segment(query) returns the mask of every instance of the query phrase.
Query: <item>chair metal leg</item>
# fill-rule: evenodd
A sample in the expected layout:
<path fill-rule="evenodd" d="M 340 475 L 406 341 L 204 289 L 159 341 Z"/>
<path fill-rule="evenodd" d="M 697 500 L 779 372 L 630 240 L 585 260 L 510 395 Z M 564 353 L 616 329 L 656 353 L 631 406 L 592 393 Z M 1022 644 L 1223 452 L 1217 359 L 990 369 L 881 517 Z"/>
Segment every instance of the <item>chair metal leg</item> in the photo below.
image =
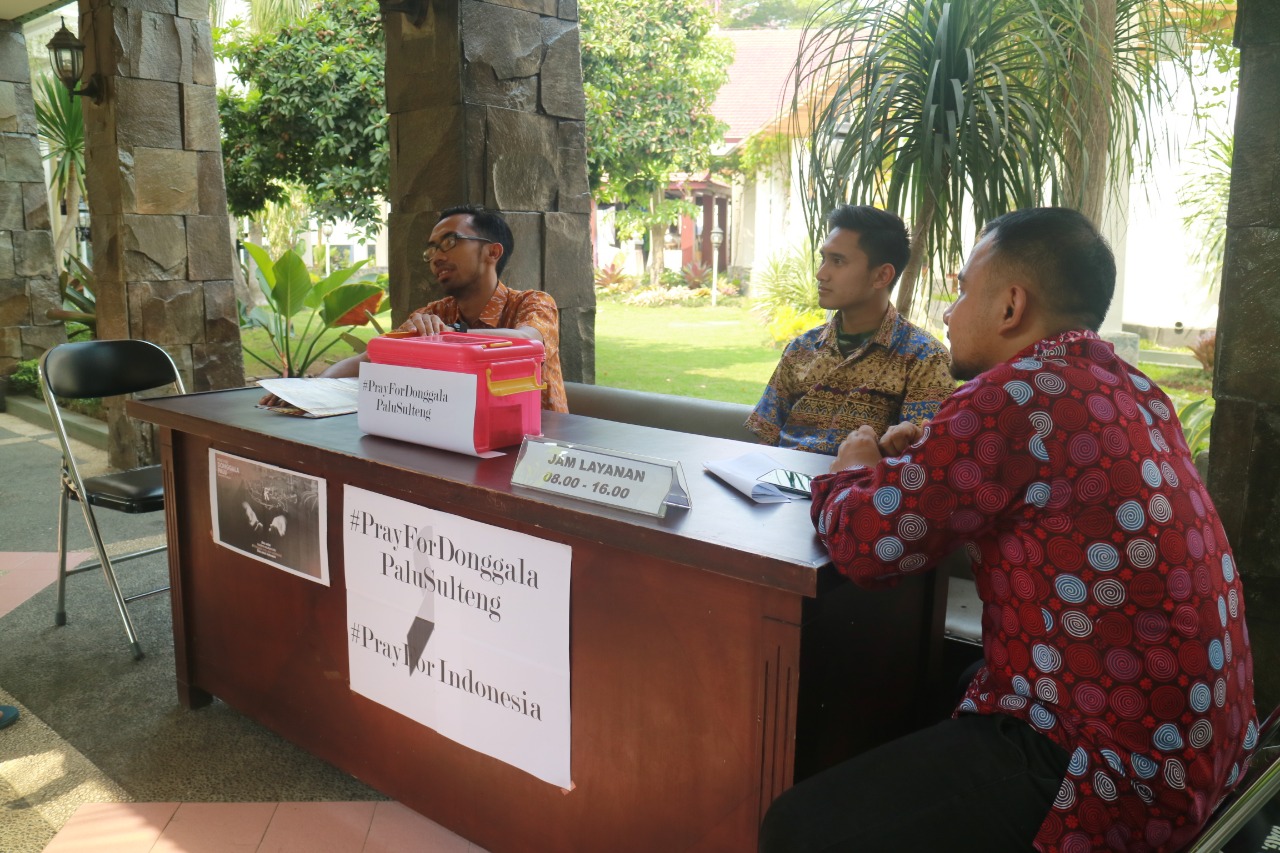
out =
<path fill-rule="evenodd" d="M 117 578 L 108 556 L 92 511 L 86 501 L 80 501 L 82 510 L 108 586 L 115 601 L 126 631 L 134 658 L 139 660 L 144 656 L 124 597 L 120 589 Z"/>
<path fill-rule="evenodd" d="M 67 574 L 67 536 L 68 508 L 69 498 L 65 478 L 60 491 L 60 501 L 58 519 L 58 554 L 59 558 L 57 582 L 57 598 L 55 616 L 55 626 L 64 626 L 66 622 L 65 599 L 65 589 Z"/>

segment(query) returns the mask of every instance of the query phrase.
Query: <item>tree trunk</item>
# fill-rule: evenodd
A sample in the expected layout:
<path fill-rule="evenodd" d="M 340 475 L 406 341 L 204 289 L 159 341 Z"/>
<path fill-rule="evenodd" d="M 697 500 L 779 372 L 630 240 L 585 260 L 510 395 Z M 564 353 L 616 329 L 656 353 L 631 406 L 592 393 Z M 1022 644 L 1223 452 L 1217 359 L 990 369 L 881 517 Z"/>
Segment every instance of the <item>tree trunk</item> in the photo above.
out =
<path fill-rule="evenodd" d="M 1112 127 L 1112 79 L 1114 72 L 1114 46 L 1117 20 L 1116 0 L 1085 0 L 1082 12 L 1081 42 L 1074 56 L 1073 93 L 1068 99 L 1070 114 L 1080 137 L 1067 136 L 1065 156 L 1066 203 L 1078 209 L 1100 227 L 1109 175 L 1108 158 Z"/>
<path fill-rule="evenodd" d="M 665 198 L 665 194 L 662 189 L 658 189 L 650 196 L 650 213 L 652 218 L 650 224 L 650 243 L 649 272 L 650 286 L 655 288 L 660 285 L 662 273 L 665 267 L 665 239 L 667 226 L 656 221 L 658 207 Z"/>
<path fill-rule="evenodd" d="M 79 184 L 79 179 L 75 165 L 71 164 L 65 192 L 65 201 L 67 213 L 62 219 L 61 226 L 56 236 L 54 243 L 53 255 L 56 273 L 60 272 L 63 267 L 62 259 L 71 237 L 79 223 L 79 208 L 81 196 Z"/>
<path fill-rule="evenodd" d="M 926 237 L 930 229 L 937 210 L 936 200 L 930 193 L 914 221 L 911 236 L 911 253 L 907 264 L 897 284 L 898 292 L 896 302 L 897 311 L 904 317 L 908 317 L 913 305 L 917 281 L 924 262 Z"/>

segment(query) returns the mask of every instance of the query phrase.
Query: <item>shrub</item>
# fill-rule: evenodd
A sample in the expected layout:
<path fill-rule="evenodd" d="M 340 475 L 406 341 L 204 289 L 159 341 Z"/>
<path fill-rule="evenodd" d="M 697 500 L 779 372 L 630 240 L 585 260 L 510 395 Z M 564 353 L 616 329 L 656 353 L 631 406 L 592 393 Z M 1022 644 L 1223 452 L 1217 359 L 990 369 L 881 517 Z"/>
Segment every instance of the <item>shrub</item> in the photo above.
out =
<path fill-rule="evenodd" d="M 1214 355 L 1216 343 L 1216 330 L 1210 330 L 1201 334 L 1193 343 L 1188 346 L 1207 373 L 1212 373 L 1214 366 Z"/>
<path fill-rule="evenodd" d="M 814 252 L 810 246 L 806 245 L 771 257 L 761 270 L 752 276 L 752 294 L 755 301 L 754 310 L 767 322 L 785 308 L 790 308 L 794 314 L 805 314 L 820 311 L 815 277 Z"/>
<path fill-rule="evenodd" d="M 8 390 L 15 394 L 28 394 L 38 397 L 42 397 L 38 374 L 38 359 L 18 361 L 16 369 L 8 378 Z"/>
<path fill-rule="evenodd" d="M 696 289 L 706 286 L 710 277 L 710 268 L 697 261 L 692 261 L 681 269 L 681 275 L 686 286 L 692 289 Z"/>
<path fill-rule="evenodd" d="M 1178 413 L 1179 421 L 1181 422 L 1185 439 L 1193 459 L 1209 449 L 1210 430 L 1215 407 L 1212 397 L 1193 401 L 1185 405 Z"/>
<path fill-rule="evenodd" d="M 594 282 L 596 288 L 608 293 L 626 293 L 632 291 L 637 285 L 636 278 L 624 272 L 621 264 L 614 263 L 604 267 L 599 267 L 594 270 Z"/>
<path fill-rule="evenodd" d="M 767 324 L 767 331 L 772 341 L 779 346 L 783 346 L 791 340 L 803 333 L 826 322 L 826 313 L 820 309 L 816 311 L 799 311 L 790 306 L 782 306 L 773 315 Z"/>
<path fill-rule="evenodd" d="M 682 285 L 673 287 L 648 288 L 632 294 L 624 300 L 625 304 L 640 306 L 650 306 L 687 303 L 699 303 L 710 300 L 710 289 L 703 288 L 692 290 Z"/>

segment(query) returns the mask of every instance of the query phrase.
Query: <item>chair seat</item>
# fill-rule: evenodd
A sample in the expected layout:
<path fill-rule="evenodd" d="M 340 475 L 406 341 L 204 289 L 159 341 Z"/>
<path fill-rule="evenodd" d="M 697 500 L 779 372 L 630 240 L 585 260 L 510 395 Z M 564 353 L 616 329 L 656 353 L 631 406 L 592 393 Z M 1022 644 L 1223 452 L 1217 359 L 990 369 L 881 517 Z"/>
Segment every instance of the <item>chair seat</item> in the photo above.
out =
<path fill-rule="evenodd" d="M 91 505 L 128 513 L 142 513 L 158 511 L 164 509 L 164 493 L 162 468 L 159 464 L 85 479 L 84 484 Z M 73 500 L 78 497 L 72 493 Z"/>

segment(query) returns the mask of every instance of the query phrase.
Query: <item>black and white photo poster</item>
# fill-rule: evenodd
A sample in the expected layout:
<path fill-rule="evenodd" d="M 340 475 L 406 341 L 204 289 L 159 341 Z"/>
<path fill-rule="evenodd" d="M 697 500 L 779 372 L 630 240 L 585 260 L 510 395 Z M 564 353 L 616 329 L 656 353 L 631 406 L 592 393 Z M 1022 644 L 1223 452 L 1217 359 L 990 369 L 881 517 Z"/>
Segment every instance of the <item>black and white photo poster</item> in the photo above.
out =
<path fill-rule="evenodd" d="M 239 553 L 282 570 L 328 586 L 330 582 L 326 544 L 326 482 L 322 479 L 210 449 L 210 494 L 214 542 Z"/>
<path fill-rule="evenodd" d="M 344 494 L 344 560 L 347 591 L 349 665 L 351 689 L 463 745 L 503 761 L 557 786 L 570 789 L 570 735 L 569 605 L 572 550 L 569 546 L 429 509 L 347 485 Z"/>

